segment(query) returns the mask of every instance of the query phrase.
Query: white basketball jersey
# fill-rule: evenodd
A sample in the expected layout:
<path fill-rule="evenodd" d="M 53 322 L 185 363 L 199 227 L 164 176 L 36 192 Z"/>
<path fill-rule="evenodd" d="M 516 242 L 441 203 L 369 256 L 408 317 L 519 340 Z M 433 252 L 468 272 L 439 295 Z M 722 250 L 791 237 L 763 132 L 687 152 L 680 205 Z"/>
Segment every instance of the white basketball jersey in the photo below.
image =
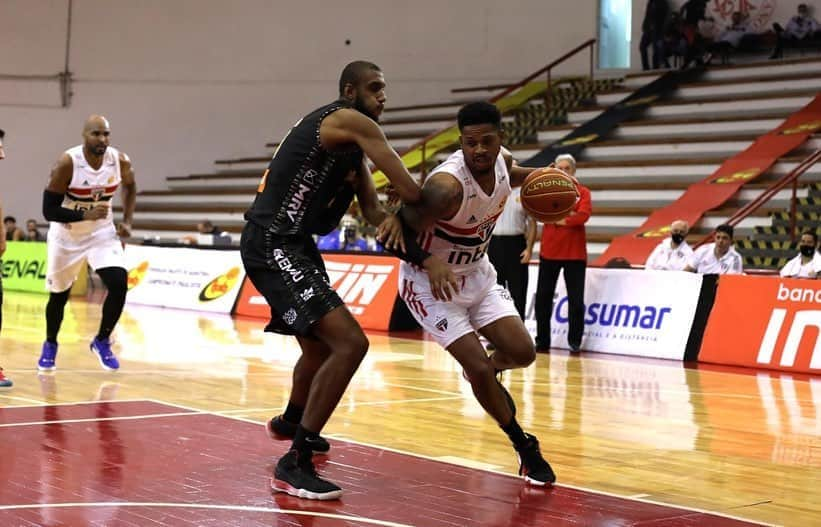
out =
<path fill-rule="evenodd" d="M 497 220 L 504 210 L 506 200 L 511 192 L 510 179 L 505 161 L 501 153 L 497 158 L 495 165 L 495 185 L 490 195 L 486 195 L 465 164 L 463 154 L 461 150 L 455 152 L 444 162 L 431 172 L 435 173 L 443 172 L 453 175 L 462 185 L 462 203 L 454 217 L 446 221 L 441 219 L 419 236 L 420 247 L 451 265 L 453 272 L 459 274 L 474 270 L 487 261 L 486 252 Z"/>
<path fill-rule="evenodd" d="M 88 210 L 101 203 L 110 203 L 121 181 L 121 175 L 118 150 L 112 147 L 106 148 L 100 168 L 96 170 L 90 166 L 84 155 L 82 144 L 65 151 L 72 158 L 73 172 L 62 206 L 74 210 Z M 72 235 L 87 234 L 113 227 L 113 214 L 110 207 L 106 218 L 101 219 L 67 223 L 51 222 L 51 226 L 70 231 Z"/>

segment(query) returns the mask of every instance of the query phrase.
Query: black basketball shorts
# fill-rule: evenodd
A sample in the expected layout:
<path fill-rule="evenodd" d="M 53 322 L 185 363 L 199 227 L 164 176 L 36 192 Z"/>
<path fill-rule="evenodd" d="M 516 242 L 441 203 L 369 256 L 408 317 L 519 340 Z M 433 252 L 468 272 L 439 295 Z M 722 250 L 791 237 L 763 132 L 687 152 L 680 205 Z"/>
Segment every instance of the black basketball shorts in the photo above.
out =
<path fill-rule="evenodd" d="M 264 330 L 288 335 L 311 336 L 312 325 L 344 302 L 330 285 L 322 258 L 310 235 L 277 235 L 249 221 L 242 232 L 240 250 L 243 263 L 249 279 L 266 300 L 271 309 L 271 320 Z"/>

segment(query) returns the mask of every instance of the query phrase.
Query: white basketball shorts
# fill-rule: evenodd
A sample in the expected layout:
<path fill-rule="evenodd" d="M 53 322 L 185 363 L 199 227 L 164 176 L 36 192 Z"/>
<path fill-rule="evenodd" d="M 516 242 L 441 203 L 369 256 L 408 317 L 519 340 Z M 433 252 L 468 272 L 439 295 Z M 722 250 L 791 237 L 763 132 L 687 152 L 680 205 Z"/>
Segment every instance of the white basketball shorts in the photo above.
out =
<path fill-rule="evenodd" d="M 90 233 L 76 234 L 71 232 L 70 225 L 56 225 L 52 223 L 47 236 L 47 258 L 46 289 L 50 292 L 62 292 L 66 290 L 73 284 L 82 268 L 86 263 L 95 270 L 108 267 L 125 267 L 124 253 L 121 241 L 117 235 L 113 224 L 107 226 Z"/>
<path fill-rule="evenodd" d="M 416 320 L 442 347 L 446 348 L 460 337 L 478 330 L 502 318 L 510 316 L 519 316 L 509 292 L 496 282 L 497 278 L 496 271 L 486 258 L 475 270 L 456 276 L 459 280 L 459 291 L 450 302 L 435 300 L 431 292 L 429 278 L 426 272 L 405 262 L 400 264 L 399 291 L 401 296 Z"/>

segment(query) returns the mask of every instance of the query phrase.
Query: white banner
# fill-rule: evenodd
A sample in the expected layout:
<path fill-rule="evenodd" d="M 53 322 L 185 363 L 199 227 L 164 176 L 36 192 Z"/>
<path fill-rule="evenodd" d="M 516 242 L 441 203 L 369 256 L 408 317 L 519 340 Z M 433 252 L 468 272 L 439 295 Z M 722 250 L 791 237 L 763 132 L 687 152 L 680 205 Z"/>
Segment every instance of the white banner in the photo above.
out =
<path fill-rule="evenodd" d="M 619 354 L 682 360 L 697 306 L 702 280 L 701 275 L 684 272 L 595 268 L 587 268 L 584 298 L 585 304 L 585 325 L 582 350 Z M 551 346 L 559 348 L 569 348 L 567 341 L 568 323 L 568 305 L 566 289 L 562 272 L 557 283 L 551 316 Z M 526 325 L 534 337 L 536 332 L 535 309 L 535 294 L 538 281 L 538 265 L 531 265 L 529 269 L 528 302 L 526 313 Z"/>
<path fill-rule="evenodd" d="M 151 247 L 136 245 L 127 245 L 125 251 L 126 264 L 128 271 L 128 286 L 127 303 L 150 305 L 223 313 L 230 313 L 240 289 L 245 273 L 238 250 L 227 251 L 200 249 Z"/>

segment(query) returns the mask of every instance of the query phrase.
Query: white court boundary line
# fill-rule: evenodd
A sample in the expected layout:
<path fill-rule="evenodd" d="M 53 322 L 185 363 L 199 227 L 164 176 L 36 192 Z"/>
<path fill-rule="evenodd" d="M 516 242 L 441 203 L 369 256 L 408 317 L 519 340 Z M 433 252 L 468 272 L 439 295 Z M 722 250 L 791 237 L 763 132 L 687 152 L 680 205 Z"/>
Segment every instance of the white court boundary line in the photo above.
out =
<path fill-rule="evenodd" d="M 264 426 L 264 423 L 238 416 L 203 410 L 175 403 L 171 403 L 153 399 L 133 399 L 120 401 L 115 400 L 106 402 L 148 402 L 183 409 L 187 412 L 106 418 L 98 418 L 5 424 L 0 427 L 22 426 L 26 425 L 137 419 L 174 416 L 176 417 L 209 415 L 248 423 L 258 426 Z M 720 512 L 661 502 L 649 499 L 623 495 L 576 485 L 562 484 L 554 484 L 554 486 L 631 501 L 644 503 L 674 509 L 721 517 L 766 527 L 781 527 L 777 524 L 771 524 Z M 101 502 L 86 504 L 81 503 L 59 504 L 16 505 L 0 506 L 0 511 L 17 508 L 22 509 L 45 507 L 110 506 L 149 506 L 219 508 L 226 508 L 226 510 L 248 510 L 261 509 L 257 512 L 280 512 L 280 510 L 261 507 L 220 505 L 176 504 L 129 503 Z M 417 458 L 486 472 L 516 479 L 520 478 L 509 473 L 486 468 L 468 467 L 445 461 L 434 457 L 349 439 L 333 438 L 339 441 L 382 450 Z M 400 524 L 383 522 L 373 524 L 391 527 L 413 527 Z M 62 403 L 63 405 L 74 404 L 96 404 L 102 401 L 90 401 L 83 403 Z M 293 514 L 311 514 L 296 510 Z M 328 460 L 331 464 L 343 466 L 344 465 Z M 20 405 L 8 408 L 22 408 Z M 38 406 L 49 406 L 45 404 Z"/>
<path fill-rule="evenodd" d="M 726 518 L 747 523 L 751 525 L 766 527 L 782 527 L 781 525 L 762 522 L 729 514 L 685 506 L 661 502 L 654 500 L 632 497 L 586 487 L 566 484 L 554 484 L 553 486 L 571 489 L 579 491 L 664 507 Z M 441 463 L 492 473 L 511 478 L 519 479 L 519 477 L 505 472 L 482 468 L 467 467 L 448 462 L 432 457 L 382 446 L 349 439 L 334 439 L 357 445 L 378 449 L 431 461 Z M 165 402 L 154 399 L 145 399 L 151 402 L 181 408 L 193 412 L 212 413 L 183 405 Z M 237 420 L 265 427 L 265 424 L 242 417 L 231 415 L 221 415 L 217 413 L 212 414 L 220 417 Z M 337 465 L 342 465 L 329 460 L 328 462 Z"/>
<path fill-rule="evenodd" d="M 268 507 L 212 504 L 180 503 L 124 502 L 75 502 L 72 503 L 36 504 L 26 505 L 1 505 L 0 510 L 60 509 L 67 508 L 80 508 L 145 507 L 216 510 L 269 513 L 276 514 L 286 514 L 302 516 L 319 517 L 360 522 L 385 527 L 414 527 L 410 525 L 352 515 L 283 509 L 273 509 Z"/>

